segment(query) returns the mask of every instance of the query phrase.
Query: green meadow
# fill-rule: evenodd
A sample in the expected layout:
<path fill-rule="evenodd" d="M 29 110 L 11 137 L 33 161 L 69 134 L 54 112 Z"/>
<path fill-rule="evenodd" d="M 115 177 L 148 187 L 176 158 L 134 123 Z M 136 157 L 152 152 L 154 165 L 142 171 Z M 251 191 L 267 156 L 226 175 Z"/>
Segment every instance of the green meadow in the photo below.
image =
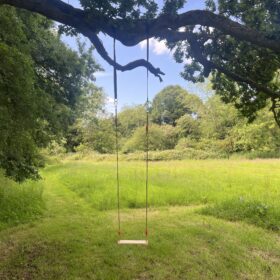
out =
<path fill-rule="evenodd" d="M 43 179 L 37 182 L 28 181 L 19 185 L 1 177 L 0 194 L 0 279 L 157 279 L 280 279 L 280 160 L 199 160 L 150 162 L 149 191 L 149 246 L 118 246 L 117 223 L 116 171 L 114 162 L 99 161 L 66 160 L 58 164 L 49 166 L 42 171 Z M 121 232 L 124 239 L 145 239 L 145 163 L 140 161 L 131 162 L 120 161 L 120 172 Z"/>

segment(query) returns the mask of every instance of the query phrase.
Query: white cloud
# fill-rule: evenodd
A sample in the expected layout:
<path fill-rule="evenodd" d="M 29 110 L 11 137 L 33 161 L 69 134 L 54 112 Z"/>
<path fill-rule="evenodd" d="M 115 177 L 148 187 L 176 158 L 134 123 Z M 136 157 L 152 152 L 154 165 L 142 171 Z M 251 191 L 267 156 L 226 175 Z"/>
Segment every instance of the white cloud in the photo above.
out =
<path fill-rule="evenodd" d="M 153 53 L 157 55 L 162 55 L 167 54 L 171 56 L 174 54 L 175 50 L 176 49 L 170 50 L 168 49 L 165 44 L 166 41 L 164 40 L 160 41 L 154 38 L 151 38 L 150 41 L 150 48 Z M 190 65 L 193 61 L 193 59 L 189 58 L 185 58 L 183 61 L 184 64 Z M 147 41 L 145 40 L 141 42 L 140 43 L 139 45 L 141 49 L 145 49 L 147 45 Z M 179 32 L 184 32 L 185 28 L 184 27 L 180 29 Z"/>
<path fill-rule="evenodd" d="M 110 72 L 106 72 L 100 71 L 95 73 L 94 72 L 94 76 L 97 78 L 111 77 L 112 75 L 112 73 Z"/>
<path fill-rule="evenodd" d="M 159 55 L 170 54 L 170 50 L 166 47 L 165 43 L 166 41 L 164 40 L 160 41 L 154 38 L 151 38 L 149 41 L 150 47 L 153 53 L 157 55 Z M 147 41 L 145 40 L 139 43 L 141 49 L 142 49 L 146 48 L 147 44 Z"/>

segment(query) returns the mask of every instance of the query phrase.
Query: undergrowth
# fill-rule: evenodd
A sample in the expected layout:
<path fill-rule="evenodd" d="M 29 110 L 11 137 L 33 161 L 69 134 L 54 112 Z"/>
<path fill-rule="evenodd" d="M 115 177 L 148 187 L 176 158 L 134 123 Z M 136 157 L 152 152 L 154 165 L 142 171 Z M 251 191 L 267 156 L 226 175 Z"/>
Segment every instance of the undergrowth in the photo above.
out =
<path fill-rule="evenodd" d="M 44 209 L 44 204 L 42 195 L 43 191 L 42 187 L 34 182 L 29 182 L 22 184 L 18 184 L 11 181 L 7 179 L 0 175 L 0 230 L 8 226 L 15 225 L 33 220 L 42 214 Z"/>

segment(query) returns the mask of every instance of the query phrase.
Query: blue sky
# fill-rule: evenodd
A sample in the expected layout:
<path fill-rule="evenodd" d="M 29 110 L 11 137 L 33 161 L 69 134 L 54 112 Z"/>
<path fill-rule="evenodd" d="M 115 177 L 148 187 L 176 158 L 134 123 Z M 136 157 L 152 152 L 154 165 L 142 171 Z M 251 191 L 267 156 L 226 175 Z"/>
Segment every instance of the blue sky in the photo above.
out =
<path fill-rule="evenodd" d="M 184 80 L 180 75 L 183 68 L 183 64 L 177 64 L 170 53 L 165 47 L 163 42 L 159 42 L 151 38 L 150 45 L 150 60 L 153 65 L 160 68 L 165 74 L 163 78 L 163 82 L 159 82 L 159 79 L 150 74 L 149 84 L 150 100 L 161 90 L 166 86 L 178 84 L 190 92 L 202 96 L 205 94 L 204 89 L 204 85 L 193 84 Z M 121 108 L 125 105 L 140 104 L 145 102 L 146 94 L 146 70 L 143 68 L 138 68 L 134 70 L 125 72 L 118 72 L 118 86 L 119 104 Z M 101 64 L 105 71 L 96 74 L 96 84 L 104 89 L 105 93 L 110 97 L 113 97 L 113 68 L 109 65 L 95 52 L 94 54 L 97 61 Z M 144 42 L 134 47 L 124 47 L 121 43 L 117 43 L 117 59 L 119 63 L 124 64 L 140 58 L 145 58 L 146 54 L 146 50 Z M 204 0 L 189 0 L 184 9 L 184 10 L 201 9 L 204 7 Z M 102 34 L 101 38 L 107 51 L 113 53 L 113 40 L 108 36 L 103 36 Z M 63 40 L 72 48 L 76 49 L 76 39 L 69 37 L 63 37 Z M 70 4 L 76 7 L 79 7 L 79 0 L 69 0 Z M 159 5 L 162 1 L 158 1 Z"/>

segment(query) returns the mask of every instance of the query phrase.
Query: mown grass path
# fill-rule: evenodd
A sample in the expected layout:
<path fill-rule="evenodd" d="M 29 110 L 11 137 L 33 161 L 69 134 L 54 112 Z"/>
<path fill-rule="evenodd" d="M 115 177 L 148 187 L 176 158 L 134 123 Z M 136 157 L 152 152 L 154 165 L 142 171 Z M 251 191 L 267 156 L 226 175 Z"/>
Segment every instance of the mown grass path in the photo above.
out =
<path fill-rule="evenodd" d="M 280 239 L 279 234 L 240 222 L 234 223 L 199 214 L 197 209 L 204 206 L 160 206 L 151 208 L 149 218 L 150 230 L 149 247 L 129 246 L 118 246 L 116 231 L 116 210 L 101 211 L 83 194 L 76 191 L 72 185 L 77 183 L 74 178 L 81 170 L 94 172 L 98 164 L 84 163 L 68 163 L 64 165 L 49 167 L 44 172 L 45 180 L 39 183 L 44 185 L 44 196 L 46 203 L 46 212 L 43 218 L 35 222 L 6 229 L 0 232 L 0 279 L 123 279 L 137 279 L 141 280 L 154 279 L 280 279 Z M 127 238 L 144 238 L 144 209 L 125 209 L 121 210 L 124 230 Z M 110 163 L 108 170 L 110 174 Z"/>

